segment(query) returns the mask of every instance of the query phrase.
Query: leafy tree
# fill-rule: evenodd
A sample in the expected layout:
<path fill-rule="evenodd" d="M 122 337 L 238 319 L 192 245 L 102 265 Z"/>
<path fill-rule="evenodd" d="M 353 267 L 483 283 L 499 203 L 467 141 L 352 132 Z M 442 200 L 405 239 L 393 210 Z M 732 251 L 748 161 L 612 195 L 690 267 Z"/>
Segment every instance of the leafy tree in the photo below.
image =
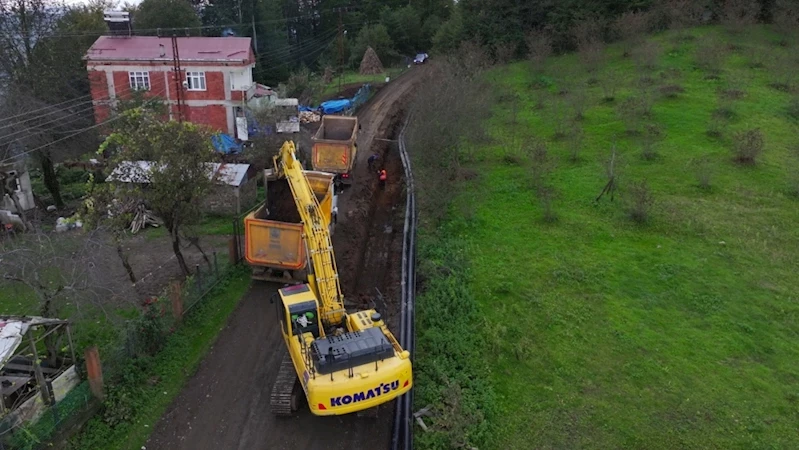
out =
<path fill-rule="evenodd" d="M 203 214 L 202 201 L 213 186 L 209 163 L 215 156 L 209 133 L 203 128 L 187 122 L 166 121 L 158 114 L 145 108 L 138 108 L 122 112 L 124 125 L 113 132 L 100 147 L 101 152 L 110 147 L 116 147 L 117 151 L 112 160 L 111 168 L 120 174 L 147 180 L 128 189 L 120 190 L 120 201 L 137 200 L 144 202 L 162 221 L 171 238 L 173 251 L 184 275 L 189 275 L 190 271 L 181 252 L 181 235 L 183 230 L 198 223 Z M 151 167 L 143 172 L 135 165 L 126 162 L 140 160 L 151 161 Z"/>
<path fill-rule="evenodd" d="M 136 9 L 133 15 L 134 29 L 138 29 L 140 34 L 156 34 L 156 30 L 160 28 L 166 32 L 173 28 L 189 28 L 189 33 L 193 35 L 200 35 L 201 20 L 191 3 L 187 0 L 143 0 Z"/>
<path fill-rule="evenodd" d="M 465 37 L 465 31 L 462 13 L 459 8 L 456 8 L 448 20 L 441 25 L 436 33 L 432 38 L 432 42 L 435 49 L 440 52 L 449 52 L 457 49 Z"/>
<path fill-rule="evenodd" d="M 381 16 L 381 23 L 386 26 L 395 48 L 399 53 L 407 56 L 411 56 L 426 46 L 424 43 L 424 33 L 420 16 L 413 6 L 408 5 L 400 9 L 392 10 L 386 7 Z"/>

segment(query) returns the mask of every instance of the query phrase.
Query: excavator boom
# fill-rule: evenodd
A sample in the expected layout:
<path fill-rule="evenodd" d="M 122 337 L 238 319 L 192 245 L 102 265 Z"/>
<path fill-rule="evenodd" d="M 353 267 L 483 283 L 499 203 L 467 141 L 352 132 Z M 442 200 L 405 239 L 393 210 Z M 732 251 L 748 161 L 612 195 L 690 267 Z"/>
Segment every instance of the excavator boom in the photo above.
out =
<path fill-rule="evenodd" d="M 328 325 L 337 325 L 342 322 L 346 313 L 331 238 L 318 201 L 311 188 L 308 180 L 296 155 L 295 144 L 291 141 L 286 141 L 281 148 L 280 152 L 274 158 L 276 172 L 279 176 L 283 176 L 287 179 L 304 227 L 305 238 L 308 248 L 308 256 L 312 266 L 312 272 L 309 276 L 309 283 L 319 295 L 322 309 L 321 313 L 323 321 Z"/>

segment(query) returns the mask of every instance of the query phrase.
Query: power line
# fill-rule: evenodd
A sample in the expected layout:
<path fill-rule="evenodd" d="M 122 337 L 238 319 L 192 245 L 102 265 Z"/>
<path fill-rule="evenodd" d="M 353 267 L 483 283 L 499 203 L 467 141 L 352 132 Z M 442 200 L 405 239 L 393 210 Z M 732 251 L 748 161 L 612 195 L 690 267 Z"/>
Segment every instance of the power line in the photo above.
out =
<path fill-rule="evenodd" d="M 30 149 L 0 161 L 0 164 L 17 159 L 21 157 L 32 153 L 71 138 L 88 131 L 102 126 L 117 120 L 123 117 L 122 113 L 97 124 L 79 130 L 74 133 L 51 142 L 32 149 Z M 163 94 L 164 90 L 161 90 L 157 95 Z M 156 100 L 154 97 L 149 100 Z"/>
<path fill-rule="evenodd" d="M 276 23 L 286 23 L 300 19 L 313 19 L 320 18 L 323 13 L 338 11 L 342 7 L 331 7 L 333 8 L 320 9 L 308 14 L 297 16 L 278 19 L 265 20 L 251 23 L 252 24 L 237 23 L 233 23 L 214 25 L 207 25 L 192 27 L 158 28 L 144 29 L 133 29 L 134 33 L 159 33 L 157 32 L 169 33 L 187 30 L 203 30 L 219 28 L 219 29 Z M 58 38 L 81 37 L 89 37 L 103 35 L 97 32 L 82 32 L 80 33 L 55 33 L 41 38 Z M 357 5 L 342 8 L 348 11 L 360 9 Z"/>
<path fill-rule="evenodd" d="M 94 100 L 87 100 L 75 104 L 60 108 L 55 109 L 47 113 L 38 115 L 27 119 L 6 124 L 0 126 L 0 131 L 17 126 L 58 113 L 65 113 L 63 112 L 74 114 L 78 112 L 87 110 L 85 108 L 80 111 L 69 110 L 69 108 L 80 107 L 94 103 Z M 30 116 L 39 111 L 55 108 L 68 102 L 68 101 L 40 108 L 36 110 L 28 111 L 10 117 L 0 118 L 0 122 L 4 121 L 8 121 L 15 118 L 26 116 Z M 129 86 L 129 87 L 121 89 L 115 92 L 116 96 L 137 90 Z M 87 94 L 69 101 L 71 101 L 93 96 L 92 94 Z M 50 124 L 55 122 L 46 122 Z"/>

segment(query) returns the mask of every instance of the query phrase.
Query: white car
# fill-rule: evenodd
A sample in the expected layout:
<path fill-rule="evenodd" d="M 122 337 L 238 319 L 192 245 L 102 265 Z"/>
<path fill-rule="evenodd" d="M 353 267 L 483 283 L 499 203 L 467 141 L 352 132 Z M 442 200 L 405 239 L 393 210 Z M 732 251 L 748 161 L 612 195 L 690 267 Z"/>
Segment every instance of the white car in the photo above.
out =
<path fill-rule="evenodd" d="M 414 59 L 414 64 L 424 64 L 429 57 L 430 56 L 426 53 L 418 53 Z"/>

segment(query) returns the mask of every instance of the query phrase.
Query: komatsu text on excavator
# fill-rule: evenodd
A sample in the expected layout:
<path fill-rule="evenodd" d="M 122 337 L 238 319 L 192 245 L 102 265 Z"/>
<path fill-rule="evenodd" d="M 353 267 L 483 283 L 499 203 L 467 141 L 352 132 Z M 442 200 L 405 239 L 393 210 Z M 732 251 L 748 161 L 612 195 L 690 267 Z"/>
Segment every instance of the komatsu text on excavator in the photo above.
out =
<path fill-rule="evenodd" d="M 367 410 L 392 400 L 410 390 L 413 384 L 410 352 L 403 350 L 375 309 L 348 313 L 345 309 L 329 229 L 320 209 L 318 201 L 295 154 L 294 142 L 286 141 L 273 160 L 276 174 L 288 180 L 295 203 L 301 217 L 309 264 L 308 283 L 279 289 L 276 303 L 279 323 L 288 351 L 282 362 L 271 396 L 272 411 L 277 415 L 289 415 L 297 409 L 298 384 L 304 392 L 311 412 L 316 415 L 340 415 Z"/>

